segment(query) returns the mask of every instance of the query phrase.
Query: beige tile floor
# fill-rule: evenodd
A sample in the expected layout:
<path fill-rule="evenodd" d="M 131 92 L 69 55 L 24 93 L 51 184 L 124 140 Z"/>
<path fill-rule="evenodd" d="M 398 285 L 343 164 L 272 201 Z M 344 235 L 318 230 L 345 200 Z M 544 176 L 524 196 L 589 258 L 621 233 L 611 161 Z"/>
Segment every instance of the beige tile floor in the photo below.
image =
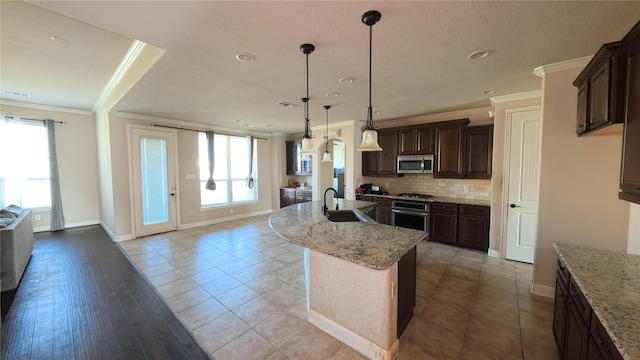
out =
<path fill-rule="evenodd" d="M 212 359 L 275 359 L 303 360 L 324 359 L 364 359 L 357 352 L 307 322 L 302 248 L 287 242 L 274 233 L 268 225 L 268 215 L 152 236 L 120 243 L 133 262 L 156 288 L 171 309 Z M 414 316 L 400 340 L 400 359 L 559 359 L 552 333 L 553 301 L 530 293 L 528 288 L 532 278 L 532 266 L 489 257 L 482 253 L 429 242 L 422 242 L 418 245 L 417 300 Z"/>

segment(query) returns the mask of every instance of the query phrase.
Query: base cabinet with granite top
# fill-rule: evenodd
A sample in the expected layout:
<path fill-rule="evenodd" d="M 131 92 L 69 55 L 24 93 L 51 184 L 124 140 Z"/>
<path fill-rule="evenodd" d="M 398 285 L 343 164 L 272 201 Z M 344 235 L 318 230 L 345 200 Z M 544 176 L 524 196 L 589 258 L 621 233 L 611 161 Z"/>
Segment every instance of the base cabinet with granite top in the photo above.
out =
<path fill-rule="evenodd" d="M 303 190 L 291 188 L 280 188 L 280 208 L 299 203 L 309 202 L 312 201 L 312 190 Z"/>
<path fill-rule="evenodd" d="M 562 360 L 623 360 L 622 356 L 591 306 L 574 278 L 569 272 L 567 265 L 559 258 L 556 273 L 556 281 L 553 326 L 553 333 Z"/>
<path fill-rule="evenodd" d="M 430 240 L 451 245 L 469 248 L 482 251 L 487 251 L 489 244 L 489 230 L 490 208 L 487 206 L 483 206 L 435 202 L 430 205 L 431 220 L 430 229 Z"/>

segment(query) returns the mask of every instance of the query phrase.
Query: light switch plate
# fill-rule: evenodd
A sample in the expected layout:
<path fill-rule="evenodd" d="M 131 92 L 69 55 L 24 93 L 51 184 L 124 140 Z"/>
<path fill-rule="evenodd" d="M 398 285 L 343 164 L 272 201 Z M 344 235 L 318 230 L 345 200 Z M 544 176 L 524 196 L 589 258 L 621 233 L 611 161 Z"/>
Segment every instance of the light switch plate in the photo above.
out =
<path fill-rule="evenodd" d="M 186 174 L 186 176 L 185 176 L 187 180 L 195 180 L 196 178 L 196 174 Z"/>

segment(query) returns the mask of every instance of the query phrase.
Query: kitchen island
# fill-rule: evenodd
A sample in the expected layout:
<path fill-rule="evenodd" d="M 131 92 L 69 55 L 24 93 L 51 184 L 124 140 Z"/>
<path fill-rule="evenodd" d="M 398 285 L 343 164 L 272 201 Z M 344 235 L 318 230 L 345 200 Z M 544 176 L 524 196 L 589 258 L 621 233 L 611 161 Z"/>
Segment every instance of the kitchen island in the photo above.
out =
<path fill-rule="evenodd" d="M 415 246 L 427 236 L 425 232 L 379 224 L 364 214 L 364 210 L 376 205 L 372 202 L 332 199 L 327 203 L 328 209 L 335 209 L 336 203 L 341 210 L 353 210 L 361 220 L 353 222 L 331 222 L 323 215 L 319 201 L 288 206 L 273 214 L 270 219 L 270 226 L 286 240 L 306 248 L 304 254 L 308 319 L 312 323 L 371 359 L 390 360 L 397 358 L 399 350 L 398 333 L 398 316 L 411 318 L 415 295 Z M 408 315 L 398 309 L 404 303 L 411 303 Z M 403 296 L 407 290 L 414 295 Z"/>

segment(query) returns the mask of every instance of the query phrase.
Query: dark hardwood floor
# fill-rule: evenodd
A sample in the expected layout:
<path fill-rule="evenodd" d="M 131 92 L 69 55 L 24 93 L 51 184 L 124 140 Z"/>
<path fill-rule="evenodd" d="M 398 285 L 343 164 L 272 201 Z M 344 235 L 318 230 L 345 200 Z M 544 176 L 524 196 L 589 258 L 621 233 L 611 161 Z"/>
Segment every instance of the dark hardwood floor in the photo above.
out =
<path fill-rule="evenodd" d="M 39 233 L 35 235 L 35 250 L 17 291 L 2 293 L 3 322 L 2 326 L 1 349 L 2 359 L 204 359 L 208 358 L 191 336 L 171 312 L 154 289 L 129 261 L 98 225 L 55 232 Z"/>

